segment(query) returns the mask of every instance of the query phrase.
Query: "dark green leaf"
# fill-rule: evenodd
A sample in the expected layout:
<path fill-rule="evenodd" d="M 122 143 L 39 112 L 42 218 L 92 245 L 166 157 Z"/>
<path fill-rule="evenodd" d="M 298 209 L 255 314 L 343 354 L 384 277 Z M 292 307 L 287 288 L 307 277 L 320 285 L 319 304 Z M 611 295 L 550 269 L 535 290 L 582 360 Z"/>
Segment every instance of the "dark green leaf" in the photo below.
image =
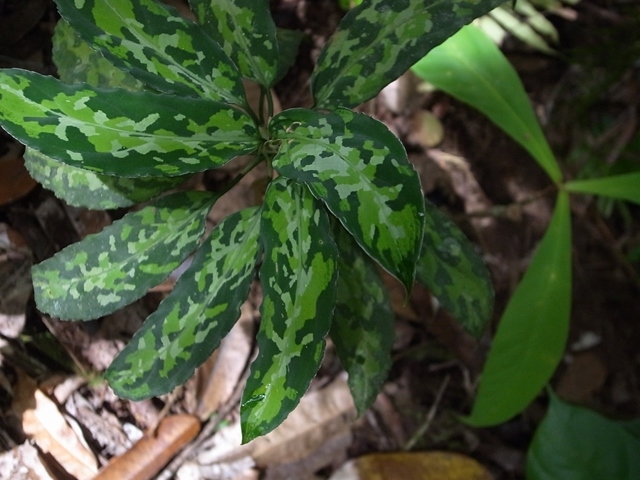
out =
<path fill-rule="evenodd" d="M 536 432 L 527 455 L 527 479 L 532 480 L 612 480 L 636 480 L 640 471 L 640 419 L 626 422 L 613 421 L 587 409 L 565 403 L 555 396 L 551 395 L 549 410 Z"/>
<path fill-rule="evenodd" d="M 328 216 L 322 206 L 313 197 L 305 186 L 279 177 L 270 184 L 266 194 L 262 217 L 261 236 L 265 253 L 260 275 L 264 298 L 261 308 L 262 320 L 257 338 L 259 354 L 253 363 L 243 396 L 241 411 L 243 442 L 265 434 L 280 424 L 299 402 L 319 367 L 325 345 L 325 337 L 330 327 L 336 295 L 337 272 L 336 263 L 337 252 L 335 244 L 330 235 Z"/>
<path fill-rule="evenodd" d="M 127 215 L 102 231 L 66 248 L 51 258 L 33 267 L 32 272 L 36 304 L 40 310 L 53 316 L 74 320 L 90 320 L 106 315 L 140 298 L 152 287 L 162 282 L 195 248 L 204 232 L 206 215 L 217 197 L 209 193 L 192 191 L 173 194 L 162 198 L 142 209 Z"/>
<path fill-rule="evenodd" d="M 260 217 L 254 207 L 226 217 L 197 251 L 189 268 L 182 274 L 171 293 L 160 305 L 157 311 L 150 315 L 128 345 L 116 358 L 107 371 L 106 376 L 117 395 L 138 400 L 167 393 L 186 381 L 193 373 L 211 354 L 239 317 L 240 307 L 247 297 L 254 274 L 254 269 L 259 248 Z"/>
<path fill-rule="evenodd" d="M 276 40 L 276 28 L 270 13 L 268 0 L 189 0 L 191 7 L 203 28 L 222 48 L 238 67 L 242 75 L 253 80 L 266 87 L 270 87 L 275 80 L 278 56 L 278 44 Z"/>
<path fill-rule="evenodd" d="M 355 238 L 360 246 L 386 269 L 402 281 L 409 292 L 413 284 L 416 261 L 420 255 L 424 218 L 424 202 L 417 174 L 409 163 L 403 145 L 383 124 L 368 116 L 340 108 L 327 114 L 301 109 L 288 110 L 274 117 L 270 128 L 282 143 L 278 155 L 274 158 L 273 167 L 284 176 L 306 183 L 316 197 L 322 199 L 329 209 Z"/>
<path fill-rule="evenodd" d="M 631 173 L 611 176 L 602 178 L 597 178 L 582 180 L 576 180 L 569 182 L 565 185 L 566 190 L 573 193 L 579 193 L 592 194 L 624 200 L 640 204 L 640 172 Z"/>
<path fill-rule="evenodd" d="M 427 200 L 425 206 L 425 226 L 422 253 L 417 265 L 417 280 L 426 286 L 440 302 L 462 325 L 472 335 L 477 338 L 482 334 L 492 314 L 494 294 L 490 276 L 480 256 L 459 228 Z"/>
<path fill-rule="evenodd" d="M 480 426 L 494 425 L 507 421 L 527 407 L 549 380 L 563 356 L 568 333 L 571 301 L 571 223 L 568 193 L 560 192 L 550 224 L 527 271 L 508 304 L 499 324 L 487 361 L 484 367 L 471 416 L 466 419 L 469 424 Z"/>
<path fill-rule="evenodd" d="M 279 56 L 278 59 L 278 67 L 276 77 L 276 81 L 277 81 L 283 78 L 295 62 L 301 40 L 304 36 L 304 32 L 279 28 L 276 31 L 276 36 L 279 48 L 278 49 Z"/>
<path fill-rule="evenodd" d="M 317 66 L 312 78 L 312 86 L 316 108 L 331 109 L 338 106 L 353 107 L 373 97 L 388 84 L 397 78 L 433 48 L 451 36 L 463 26 L 501 4 L 503 0 L 371 0 L 362 3 L 347 13 L 333 36 L 325 46 L 320 55 Z"/>
<path fill-rule="evenodd" d="M 248 115 L 228 105 L 201 98 L 186 98 L 142 92 L 96 89 L 87 85 L 66 85 L 54 78 L 20 70 L 2 70 L 0 74 L 0 124 L 17 139 L 52 159 L 100 173 L 124 176 L 175 176 L 221 166 L 235 156 L 251 152 L 259 143 L 256 127 Z"/>
<path fill-rule="evenodd" d="M 436 87 L 465 102 L 479 110 L 516 141 L 524 147 L 556 183 L 562 179 L 562 173 L 539 124 L 528 97 L 516 71 L 494 43 L 480 30 L 474 26 L 467 26 L 431 52 L 414 66 L 413 70 L 416 74 Z"/>
<path fill-rule="evenodd" d="M 160 91 L 189 96 L 195 96 L 242 105 L 246 104 L 242 82 L 237 68 L 217 43 L 208 36 L 194 23 L 182 17 L 175 11 L 153 0 L 56 0 L 60 14 L 91 47 L 99 51 L 114 65 L 126 71 L 144 83 Z"/>
<path fill-rule="evenodd" d="M 393 323 L 395 319 L 387 297 L 385 287 L 380 278 L 375 264 L 360 248 L 349 233 L 337 224 L 333 230 L 338 248 L 338 282 L 335 313 L 331 327 L 330 334 L 341 362 L 348 375 L 348 383 L 358 412 L 361 416 L 375 399 L 387 377 L 388 371 L 391 365 L 391 350 L 393 345 L 394 333 Z"/>
<path fill-rule="evenodd" d="M 31 176 L 70 205 L 96 209 L 111 209 L 130 206 L 136 203 L 146 201 L 176 186 L 185 181 L 186 176 L 172 177 L 143 177 L 133 178 L 102 175 L 54 160 L 34 150 L 27 148 L 24 157 L 26 166 Z"/>

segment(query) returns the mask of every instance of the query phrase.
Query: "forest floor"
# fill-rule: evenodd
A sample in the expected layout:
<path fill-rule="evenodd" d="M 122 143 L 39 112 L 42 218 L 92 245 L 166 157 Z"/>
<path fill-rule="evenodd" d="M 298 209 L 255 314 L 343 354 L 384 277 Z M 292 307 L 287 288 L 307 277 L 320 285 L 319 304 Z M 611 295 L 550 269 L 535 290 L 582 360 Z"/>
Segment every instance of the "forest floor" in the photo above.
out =
<path fill-rule="evenodd" d="M 524 478 L 526 450 L 547 406 L 544 393 L 522 414 L 499 427 L 480 429 L 461 423 L 457 417 L 470 411 L 477 382 L 498 319 L 527 266 L 549 220 L 554 200 L 545 174 L 524 150 L 477 112 L 439 92 L 424 92 L 416 78 L 409 74 L 359 109 L 382 120 L 401 138 L 421 178 L 426 196 L 449 214 L 478 247 L 492 275 L 496 296 L 493 324 L 479 342 L 472 338 L 418 285 L 405 305 L 401 287 L 387 279 L 397 318 L 393 365 L 387 382 L 371 409 L 357 420 L 340 365 L 330 343 L 318 375 L 302 403 L 280 429 L 265 438 L 240 446 L 238 399 L 255 346 L 253 338 L 259 318 L 260 293 L 255 287 L 236 327 L 222 345 L 187 384 L 168 396 L 135 403 L 117 398 L 100 375 L 139 326 L 173 287 L 173 276 L 132 305 L 108 317 L 84 323 L 62 322 L 38 312 L 33 299 L 29 267 L 124 215 L 125 211 L 102 212 L 70 207 L 34 182 L 22 167 L 21 147 L 0 130 L 0 478 L 91 478 L 103 466 L 104 478 L 318 479 L 325 478 L 368 478 L 364 472 L 392 461 L 399 479 L 419 478 L 403 473 L 402 458 L 380 457 L 372 464 L 348 462 L 364 455 L 385 452 L 457 452 L 476 461 L 497 480 Z M 503 49 L 520 75 L 556 155 L 569 179 L 585 168 L 595 172 L 612 167 L 639 169 L 640 160 L 640 4 L 618 0 L 584 0 L 549 17 L 560 32 L 556 56 L 539 53 L 509 37 Z M 573 295 L 570 336 L 565 356 L 551 383 L 561 398 L 616 418 L 640 417 L 640 210 L 633 205 L 584 199 L 573 201 Z M 282 109 L 311 105 L 308 83 L 314 58 L 343 15 L 335 0 L 271 0 L 277 26 L 306 32 L 294 68 L 275 88 Z M 58 15 L 50 0 L 0 1 L 0 67 L 18 67 L 53 75 L 51 36 Z M 215 206 L 208 219 L 211 228 L 228 214 L 255 202 L 250 177 Z M 212 190 L 237 172 L 240 161 L 194 177 L 187 184 L 191 188 Z"/>

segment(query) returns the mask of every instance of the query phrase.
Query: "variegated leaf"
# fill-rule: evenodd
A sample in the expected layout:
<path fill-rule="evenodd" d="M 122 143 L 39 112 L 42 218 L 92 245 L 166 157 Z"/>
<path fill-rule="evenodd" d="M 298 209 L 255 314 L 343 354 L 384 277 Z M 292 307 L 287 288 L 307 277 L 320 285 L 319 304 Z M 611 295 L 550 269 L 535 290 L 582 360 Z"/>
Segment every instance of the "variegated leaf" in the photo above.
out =
<path fill-rule="evenodd" d="M 128 73 L 115 67 L 98 52 L 90 48 L 64 19 L 60 19 L 56 25 L 53 37 L 53 45 L 52 58 L 57 67 L 59 78 L 66 83 L 86 83 L 94 87 L 117 88 L 122 88 L 133 91 L 139 91 L 143 89 L 144 85 Z"/>
<path fill-rule="evenodd" d="M 196 247 L 204 231 L 206 215 L 217 197 L 209 193 L 192 191 L 176 193 L 162 198 L 139 211 L 128 214 L 102 231 L 66 248 L 51 258 L 33 267 L 32 272 L 36 304 L 40 310 L 53 316 L 74 320 L 90 320 L 106 315 L 140 298 L 152 287 L 163 281 Z"/>
<path fill-rule="evenodd" d="M 268 0 L 189 0 L 191 7 L 203 29 L 215 40 L 235 63 L 243 76 L 254 80 L 265 87 L 270 87 L 275 80 L 278 56 L 278 45 L 276 39 L 276 28 L 270 13 Z"/>
<path fill-rule="evenodd" d="M 375 96 L 383 88 L 397 78 L 433 48 L 451 36 L 463 26 L 501 4 L 505 0 L 369 0 L 354 8 L 344 17 L 337 30 L 322 51 L 312 78 L 312 86 L 316 108 L 330 109 L 338 106 L 353 107 Z"/>
<path fill-rule="evenodd" d="M 422 253 L 417 265 L 417 280 L 425 285 L 440 302 L 461 324 L 471 334 L 477 338 L 481 336 L 492 315 L 494 294 L 490 275 L 480 256 L 466 237 L 450 219 L 427 200 L 425 206 L 426 216 Z"/>
<path fill-rule="evenodd" d="M 195 96 L 242 105 L 246 104 L 243 87 L 237 68 L 217 43 L 192 22 L 182 17 L 175 11 L 153 0 L 56 0 L 60 14 L 91 47 L 100 51 L 110 62 L 126 71 L 144 83 L 160 91 L 189 96 Z"/>
<path fill-rule="evenodd" d="M 385 288 L 378 274 L 375 263 L 363 252 L 348 232 L 337 224 L 333 230 L 339 252 L 338 267 L 339 274 L 334 318 L 331 326 L 330 335 L 342 364 L 349 376 L 348 383 L 358 412 L 361 416 L 375 399 L 387 377 L 388 371 L 391 365 L 391 353 L 394 337 L 394 316 L 387 297 Z"/>
<path fill-rule="evenodd" d="M 60 198 L 70 205 L 96 209 L 111 209 L 130 206 L 136 203 L 149 200 L 170 189 L 175 187 L 186 180 L 186 176 L 172 177 L 141 177 L 135 178 L 110 176 L 98 174 L 81 168 L 71 166 L 48 157 L 28 147 L 24 155 L 25 165 L 31 176 L 46 188 L 52 191 Z"/>
<path fill-rule="evenodd" d="M 25 71 L 9 69 L 0 71 L 0 124 L 11 134 L 25 144 L 56 160 L 100 173 L 124 176 L 174 176 L 221 166 L 235 156 L 251 152 L 258 146 L 258 134 L 253 122 L 248 115 L 226 104 L 198 98 L 183 98 L 146 92 L 134 92 L 98 89 L 84 85 L 66 85 L 56 79 Z"/>
<path fill-rule="evenodd" d="M 122 397 L 138 400 L 167 393 L 186 381 L 193 373 L 211 354 L 239 317 L 240 308 L 247 296 L 254 274 L 254 269 L 259 248 L 260 217 L 255 207 L 235 213 L 224 219 L 197 251 L 192 263 L 179 279 L 170 295 L 162 301 L 157 311 L 150 315 L 127 346 L 116 358 L 107 371 L 106 377 L 116 394 Z"/>
<path fill-rule="evenodd" d="M 267 433 L 280 424 L 299 402 L 319 367 L 325 344 L 324 338 L 330 327 L 336 293 L 337 271 L 336 264 L 337 250 L 329 231 L 328 216 L 323 208 L 304 186 L 279 177 L 271 183 L 267 191 L 262 214 L 261 237 L 265 253 L 260 275 L 264 298 L 261 308 L 262 320 L 257 338 L 259 354 L 253 363 L 243 396 L 241 411 L 243 442 Z"/>
<path fill-rule="evenodd" d="M 273 166 L 284 176 L 306 183 L 316 197 L 322 199 L 329 209 L 355 238 L 360 246 L 386 269 L 403 282 L 408 291 L 412 288 L 414 278 L 415 264 L 419 256 L 423 232 L 424 202 L 417 174 L 408 161 L 406 153 L 400 141 L 381 123 L 368 116 L 341 108 L 327 114 L 301 109 L 287 110 L 276 116 L 270 126 L 275 137 L 281 141 L 280 151 L 274 159 Z"/>

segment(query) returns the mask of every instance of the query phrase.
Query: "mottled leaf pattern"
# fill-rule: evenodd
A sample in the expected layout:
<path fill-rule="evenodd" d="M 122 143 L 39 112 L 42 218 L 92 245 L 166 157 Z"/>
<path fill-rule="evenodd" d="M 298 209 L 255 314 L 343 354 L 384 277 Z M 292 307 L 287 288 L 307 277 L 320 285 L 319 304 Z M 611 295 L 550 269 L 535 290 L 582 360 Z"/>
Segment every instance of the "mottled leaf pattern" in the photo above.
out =
<path fill-rule="evenodd" d="M 262 320 L 257 338 L 259 354 L 253 363 L 243 396 L 241 411 L 242 429 L 244 442 L 269 432 L 283 421 L 299 402 L 319 367 L 325 344 L 324 338 L 330 327 L 336 292 L 337 273 L 336 262 L 337 253 L 335 244 L 330 235 L 328 216 L 321 204 L 315 200 L 306 187 L 280 177 L 271 183 L 267 191 L 262 215 L 261 236 L 265 252 L 260 278 L 264 296 L 261 308 Z"/>
<path fill-rule="evenodd" d="M 433 48 L 452 35 L 463 26 L 501 4 L 504 0 L 371 0 L 362 3 L 347 13 L 333 36 L 325 46 L 319 57 L 317 66 L 312 78 L 312 86 L 316 108 L 353 107 L 373 97 L 388 84 L 397 78 Z"/>
<path fill-rule="evenodd" d="M 27 148 L 24 155 L 25 165 L 31 176 L 46 188 L 53 191 L 56 195 L 70 205 L 96 209 L 111 209 L 130 206 L 136 203 L 148 200 L 178 185 L 186 180 L 186 176 L 172 177 L 139 177 L 135 178 L 110 176 L 98 174 L 87 170 L 71 166 L 52 159 L 35 150 Z"/>
<path fill-rule="evenodd" d="M 198 250 L 189 268 L 181 275 L 172 292 L 160 305 L 157 311 L 150 315 L 127 346 L 116 358 L 107 371 L 106 376 L 115 392 L 120 396 L 137 400 L 167 393 L 186 381 L 193 373 L 211 354 L 239 317 L 240 307 L 247 297 L 254 274 L 254 269 L 259 248 L 260 217 L 256 208 L 250 208 L 229 216 L 214 229 L 209 237 Z"/>
<path fill-rule="evenodd" d="M 394 316 L 387 297 L 385 288 L 378 274 L 375 263 L 364 253 L 346 230 L 337 224 L 333 230 L 339 252 L 338 267 L 339 274 L 334 318 L 331 327 L 330 334 L 341 362 L 349 376 L 348 382 L 357 410 L 360 415 L 373 403 L 387 377 L 388 371 L 391 365 L 391 351 L 394 339 Z"/>
<path fill-rule="evenodd" d="M 456 225 L 427 200 L 425 206 L 425 226 L 422 253 L 417 265 L 417 280 L 426 286 L 440 302 L 461 324 L 471 334 L 477 338 L 481 336 L 492 314 L 494 294 L 489 273 L 481 258 L 472 245 Z"/>
<path fill-rule="evenodd" d="M 98 52 L 90 48 L 64 19 L 60 19 L 56 25 L 53 37 L 53 45 L 52 58 L 57 67 L 59 78 L 66 83 L 86 83 L 95 87 L 101 87 L 122 88 L 133 91 L 143 90 L 144 85 L 132 76 L 114 66 L 109 62 Z"/>
<path fill-rule="evenodd" d="M 56 0 L 60 14 L 91 47 L 97 49 L 113 64 L 127 71 L 147 85 L 161 91 L 190 96 L 201 96 L 213 100 L 245 105 L 244 91 L 237 68 L 217 43 L 202 31 L 197 25 L 157 2 L 152 0 Z"/>
<path fill-rule="evenodd" d="M 420 253 L 423 232 L 424 202 L 418 178 L 400 141 L 381 123 L 368 116 L 341 108 L 328 114 L 301 109 L 287 110 L 274 118 L 270 127 L 275 137 L 281 140 L 280 150 L 272 164 L 281 175 L 306 183 L 316 197 L 322 199 L 333 214 L 337 217 L 365 251 L 402 282 L 409 291 L 413 285 L 415 265 Z"/>
<path fill-rule="evenodd" d="M 148 92 L 130 92 L 123 90 L 103 90 L 84 85 L 66 85 L 54 78 L 20 70 L 2 70 L 0 74 L 0 124 L 13 136 L 27 145 L 56 160 L 100 173 L 127 176 L 173 176 L 218 167 L 234 157 L 254 150 L 258 144 L 256 128 L 248 115 L 225 104 L 204 99 L 159 95 Z"/>
<path fill-rule="evenodd" d="M 207 192 L 180 192 L 162 198 L 139 211 L 127 215 L 102 231 L 66 248 L 51 258 L 33 267 L 32 271 L 35 299 L 39 309 L 53 316 L 74 320 L 91 320 L 110 313 L 140 298 L 152 287 L 163 281 L 196 247 L 204 231 L 206 215 L 217 197 Z"/>
<path fill-rule="evenodd" d="M 235 63 L 243 76 L 254 80 L 266 87 L 271 86 L 275 79 L 278 59 L 278 45 L 276 39 L 276 28 L 270 13 L 268 0 L 189 0 L 191 7 L 204 29 L 214 40 L 218 42 L 226 53 Z"/>

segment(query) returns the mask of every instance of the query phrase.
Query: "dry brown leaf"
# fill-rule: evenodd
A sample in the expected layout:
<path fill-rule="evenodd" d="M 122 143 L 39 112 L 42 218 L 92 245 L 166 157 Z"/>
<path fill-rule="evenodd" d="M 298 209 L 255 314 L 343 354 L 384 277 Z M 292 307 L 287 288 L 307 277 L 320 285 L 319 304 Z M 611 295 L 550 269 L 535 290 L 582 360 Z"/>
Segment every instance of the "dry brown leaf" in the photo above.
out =
<path fill-rule="evenodd" d="M 146 480 L 154 478 L 157 474 L 181 448 L 196 437 L 200 430 L 200 420 L 193 415 L 173 415 L 164 418 L 153 433 L 148 433 L 123 455 L 115 458 L 98 473 L 94 480 Z"/>
<path fill-rule="evenodd" d="M 0 455 L 0 478 L 15 480 L 53 480 L 42 460 L 39 455 L 38 450 L 32 445 L 27 442 Z"/>
<path fill-rule="evenodd" d="M 36 181 L 32 179 L 24 166 L 24 162 L 23 157 L 17 154 L 19 147 L 15 146 L 6 155 L 0 158 L 0 205 L 3 205 L 26 195 L 37 185 Z M 13 143 L 9 145 L 17 145 Z"/>
<path fill-rule="evenodd" d="M 411 480 L 492 480 L 492 476 L 486 468 L 472 458 L 457 453 L 441 452 L 418 452 L 416 453 L 383 453 L 367 455 L 348 462 L 329 478 L 332 480 L 388 480 L 392 479 Z"/>

